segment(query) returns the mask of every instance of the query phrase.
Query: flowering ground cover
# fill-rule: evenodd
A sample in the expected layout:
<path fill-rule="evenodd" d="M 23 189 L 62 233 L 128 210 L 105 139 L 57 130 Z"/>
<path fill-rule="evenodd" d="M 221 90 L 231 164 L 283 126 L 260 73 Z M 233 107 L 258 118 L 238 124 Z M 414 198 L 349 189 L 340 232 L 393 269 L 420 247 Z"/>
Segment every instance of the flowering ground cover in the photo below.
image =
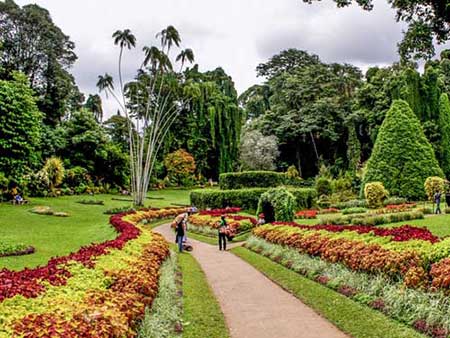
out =
<path fill-rule="evenodd" d="M 320 226 L 299 226 L 294 223 L 289 225 L 283 224 L 266 225 L 253 230 L 254 235 L 271 243 L 287 246 L 309 255 L 319 257 L 324 260 L 333 263 L 340 263 L 355 271 L 362 271 L 373 274 L 383 274 L 396 281 L 401 280 L 408 287 L 432 288 L 433 287 L 446 288 L 450 287 L 450 280 L 446 274 L 450 269 L 450 238 L 440 240 L 426 230 L 407 226 L 395 229 L 379 229 L 375 228 L 371 231 L 366 227 L 356 227 L 352 230 L 348 227 Z"/>
<path fill-rule="evenodd" d="M 151 304 L 157 292 L 158 286 L 159 268 L 169 253 L 168 244 L 161 236 L 153 233 L 138 223 L 145 219 L 155 219 L 174 216 L 179 213 L 179 209 L 152 210 L 130 214 L 120 214 L 110 217 L 110 223 L 118 233 L 117 238 L 100 243 L 88 245 L 69 255 L 51 259 L 45 266 L 18 271 L 2 270 L 0 276 L 0 337 L 22 336 L 27 337 L 131 337 L 136 335 L 136 322 L 143 317 L 146 306 Z"/>

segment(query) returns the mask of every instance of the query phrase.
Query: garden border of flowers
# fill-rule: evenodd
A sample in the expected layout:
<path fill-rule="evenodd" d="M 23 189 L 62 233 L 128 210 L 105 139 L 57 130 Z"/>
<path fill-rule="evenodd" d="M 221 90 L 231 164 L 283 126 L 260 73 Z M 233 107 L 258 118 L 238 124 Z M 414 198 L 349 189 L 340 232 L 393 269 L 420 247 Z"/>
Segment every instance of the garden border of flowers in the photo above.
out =
<path fill-rule="evenodd" d="M 151 305 L 158 289 L 159 268 L 169 253 L 168 244 L 162 236 L 154 233 L 138 224 L 145 219 L 155 220 L 174 216 L 184 209 L 176 208 L 148 209 L 138 212 L 116 214 L 110 217 L 110 222 L 119 234 L 116 238 L 102 243 L 88 245 L 69 255 L 50 259 L 45 266 L 17 271 L 11 271 L 4 269 L 0 271 L 0 318 L 3 324 L 0 330 L 0 337 L 8 337 L 14 334 L 31 338 L 47 334 L 63 337 L 101 337 L 134 335 L 138 320 L 142 318 L 147 305 Z"/>

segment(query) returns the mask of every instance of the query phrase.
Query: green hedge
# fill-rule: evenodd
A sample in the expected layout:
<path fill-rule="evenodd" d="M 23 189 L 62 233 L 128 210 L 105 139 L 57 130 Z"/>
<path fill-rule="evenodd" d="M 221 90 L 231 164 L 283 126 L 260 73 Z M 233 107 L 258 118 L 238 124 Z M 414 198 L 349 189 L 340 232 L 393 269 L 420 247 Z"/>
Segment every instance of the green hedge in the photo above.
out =
<path fill-rule="evenodd" d="M 191 191 L 190 196 L 191 204 L 200 209 L 213 208 L 224 208 L 228 206 L 238 206 L 245 210 L 256 211 L 260 196 L 270 189 L 266 188 L 250 188 L 248 189 L 228 190 L 200 189 Z M 315 189 L 309 188 L 289 188 L 288 190 L 293 194 L 296 199 L 296 208 L 299 209 L 311 208 L 313 206 L 316 195 Z"/>
<path fill-rule="evenodd" d="M 276 187 L 285 184 L 287 180 L 286 174 L 272 171 L 245 171 L 247 172 L 225 173 L 220 175 L 219 179 L 219 183 L 220 189 L 225 190 L 239 189 L 248 188 L 265 188 Z"/>

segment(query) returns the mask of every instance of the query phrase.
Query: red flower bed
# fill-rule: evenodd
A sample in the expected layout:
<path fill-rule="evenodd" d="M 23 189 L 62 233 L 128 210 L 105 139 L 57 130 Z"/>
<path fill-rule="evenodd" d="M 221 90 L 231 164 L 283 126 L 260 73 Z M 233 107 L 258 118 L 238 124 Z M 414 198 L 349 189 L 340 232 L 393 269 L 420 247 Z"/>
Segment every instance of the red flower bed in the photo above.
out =
<path fill-rule="evenodd" d="M 318 211 L 316 210 L 301 210 L 303 211 L 299 211 L 295 214 L 297 218 L 306 219 L 313 219 L 317 217 Z"/>
<path fill-rule="evenodd" d="M 383 236 L 381 237 L 392 236 L 392 241 L 400 241 L 398 242 L 413 240 L 422 240 L 434 243 L 441 241 L 437 236 L 433 235 L 428 229 L 424 228 L 405 225 L 395 228 L 381 228 L 370 226 L 337 225 L 316 225 L 312 226 L 304 225 L 300 225 L 294 222 L 274 222 L 273 225 L 286 225 L 309 230 L 323 230 L 331 232 L 353 231 L 361 234 L 373 232 L 377 236 Z"/>
<path fill-rule="evenodd" d="M 216 217 L 227 214 L 233 214 L 237 213 L 241 211 L 241 208 L 237 207 L 231 207 L 229 208 L 220 209 L 204 210 L 199 212 L 200 215 L 208 215 Z"/>
<path fill-rule="evenodd" d="M 335 239 L 329 238 L 318 233 L 314 234 L 293 233 L 280 227 L 263 226 L 253 229 L 254 235 L 275 244 L 285 245 L 296 249 L 312 256 L 317 256 L 327 261 L 334 263 L 339 262 L 356 271 L 365 271 L 371 273 L 384 273 L 395 278 L 400 276 L 404 278 L 407 286 L 415 287 L 424 283 L 427 277 L 423 267 L 423 262 L 417 253 L 409 251 L 401 252 L 385 249 L 377 244 L 367 244 L 361 241 L 344 239 Z"/>
<path fill-rule="evenodd" d="M 97 244 L 93 244 L 80 248 L 77 252 L 64 256 L 50 259 L 45 266 L 17 271 L 11 271 L 6 269 L 0 270 L 0 302 L 7 298 L 13 297 L 17 295 L 21 295 L 27 298 L 37 297 L 44 289 L 41 281 L 46 281 L 55 286 L 66 284 L 66 280 L 70 277 L 70 272 L 62 266 L 69 261 L 76 261 L 88 267 L 93 267 L 95 258 L 101 255 L 105 255 L 109 249 L 122 249 L 127 242 L 140 236 L 140 230 L 131 223 L 123 220 L 122 218 L 131 213 L 121 213 L 110 216 L 110 223 L 120 235 L 116 239 Z M 161 210 L 161 215 L 168 216 L 169 210 Z"/>

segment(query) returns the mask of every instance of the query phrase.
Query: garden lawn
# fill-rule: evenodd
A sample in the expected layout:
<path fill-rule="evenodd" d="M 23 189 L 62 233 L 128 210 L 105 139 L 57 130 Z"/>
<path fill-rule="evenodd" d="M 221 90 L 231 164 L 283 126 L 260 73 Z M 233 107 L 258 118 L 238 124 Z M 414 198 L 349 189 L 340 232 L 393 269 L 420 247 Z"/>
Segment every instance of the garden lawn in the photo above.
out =
<path fill-rule="evenodd" d="M 200 337 L 223 338 L 229 338 L 229 333 L 225 321 L 224 316 L 216 299 L 206 279 L 205 275 L 197 261 L 189 253 L 183 253 L 178 255 L 178 260 L 183 276 L 183 319 L 184 325 L 183 338 L 196 338 Z"/>
<path fill-rule="evenodd" d="M 65 255 L 77 250 L 82 246 L 115 238 L 117 235 L 108 222 L 109 216 L 102 213 L 107 209 L 127 206 L 131 206 L 131 202 L 113 200 L 113 198 L 124 199 L 131 199 L 127 196 L 107 195 L 98 195 L 92 196 L 83 195 L 79 196 L 65 196 L 57 198 L 30 198 L 30 205 L 16 206 L 5 203 L 0 203 L 0 239 L 5 239 L 12 242 L 18 242 L 35 247 L 36 252 L 30 255 L 14 257 L 0 257 L 0 269 L 4 268 L 18 270 L 28 267 L 34 267 L 45 264 L 51 257 Z M 185 190 L 162 190 L 148 193 L 151 199 L 147 199 L 147 204 L 156 207 L 172 206 L 172 203 L 185 204 L 189 203 L 189 192 Z M 55 211 L 67 212 L 71 215 L 67 218 L 34 214 L 28 211 L 38 205 L 49 206 Z M 106 205 L 83 205 L 75 202 L 82 200 L 103 200 Z"/>
<path fill-rule="evenodd" d="M 414 338 L 425 337 L 415 331 L 399 323 L 388 318 L 382 314 L 367 307 L 357 303 L 334 291 L 304 277 L 274 262 L 243 247 L 238 247 L 230 250 L 235 254 L 253 266 L 264 274 L 270 279 L 294 295 L 307 305 L 322 315 L 344 332 L 348 333 L 355 338 L 382 338 L 386 337 L 395 338 Z"/>
<path fill-rule="evenodd" d="M 420 227 L 425 227 L 429 229 L 434 235 L 441 237 L 450 236 L 450 214 L 443 215 L 426 215 L 424 219 L 414 220 L 388 224 L 389 225 L 383 225 L 383 227 L 389 227 L 387 228 L 397 227 L 402 225 L 407 224 Z"/>

